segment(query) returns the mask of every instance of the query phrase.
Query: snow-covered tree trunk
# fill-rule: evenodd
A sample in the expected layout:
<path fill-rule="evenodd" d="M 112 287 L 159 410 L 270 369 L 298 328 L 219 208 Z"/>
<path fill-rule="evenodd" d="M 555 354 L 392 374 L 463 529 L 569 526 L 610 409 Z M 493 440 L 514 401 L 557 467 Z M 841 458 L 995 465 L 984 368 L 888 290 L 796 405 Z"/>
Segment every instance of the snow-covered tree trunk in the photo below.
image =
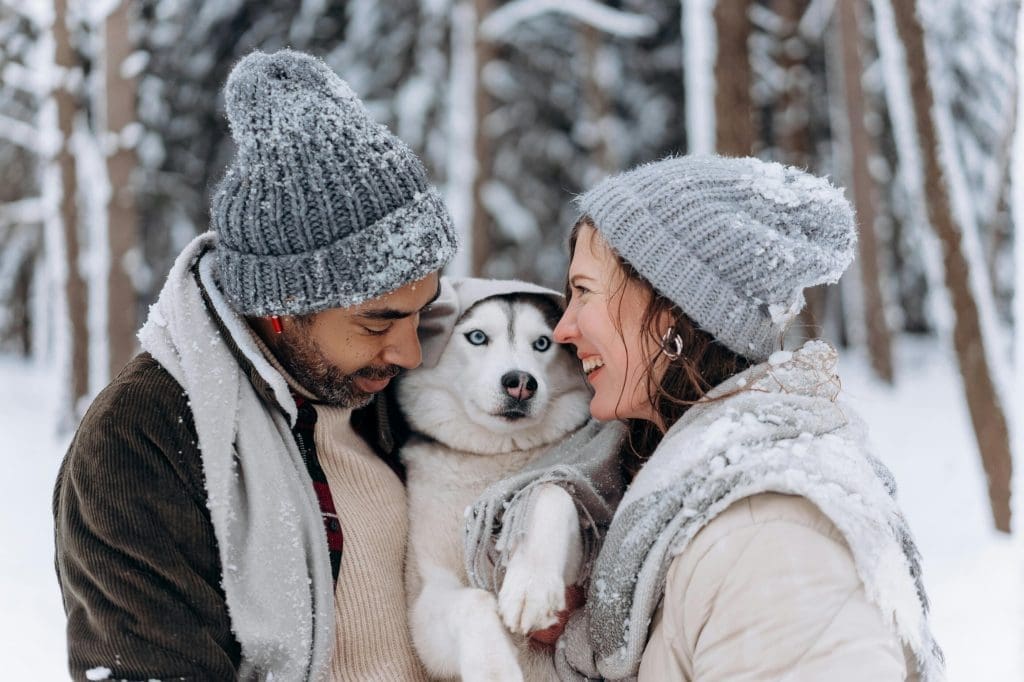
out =
<path fill-rule="evenodd" d="M 782 94 L 776 105 L 777 119 L 776 146 L 780 153 L 780 160 L 787 164 L 809 169 L 812 165 L 814 143 L 810 129 L 809 75 L 806 60 L 808 49 L 799 31 L 800 21 L 807 11 L 811 0 L 774 0 L 772 6 L 782 25 L 782 34 L 778 36 L 779 55 L 779 66 L 784 79 Z"/>
<path fill-rule="evenodd" d="M 44 93 L 39 76 L 40 70 L 33 68 L 32 61 L 41 49 L 41 28 L 36 9 L 19 4 L 13 7 L 7 0 L 0 0 L 0 62 L 0 350 L 12 350 L 26 356 L 33 352 L 32 313 L 30 302 L 35 267 L 42 245 L 42 206 L 38 194 L 38 167 L 44 156 L 38 127 L 33 120 L 38 117 L 40 98 Z"/>
<path fill-rule="evenodd" d="M 105 28 L 105 87 L 108 139 L 117 146 L 108 150 L 107 167 L 110 185 L 107 233 L 109 260 L 106 286 L 107 328 L 109 376 L 115 376 L 136 352 L 137 302 L 135 288 L 126 268 L 131 254 L 137 247 L 137 230 L 138 220 L 135 208 L 132 174 L 137 164 L 134 149 L 140 127 L 136 120 L 136 85 L 132 63 L 134 50 L 130 35 L 132 2 L 122 0 L 108 15 Z"/>
<path fill-rule="evenodd" d="M 54 20 L 52 28 L 58 77 L 54 92 L 61 143 L 57 158 L 60 181 L 60 213 L 64 252 L 63 280 L 65 310 L 55 311 L 57 316 L 66 315 L 68 336 L 66 340 L 68 357 L 59 360 L 68 364 L 66 404 L 61 407 L 63 426 L 69 426 L 78 418 L 78 402 L 87 396 L 89 388 L 88 357 L 87 292 L 80 268 L 79 218 L 77 204 L 76 164 L 72 149 L 72 137 L 78 115 L 78 92 L 81 80 L 81 70 L 78 64 L 69 29 L 67 0 L 54 0 Z"/>
<path fill-rule="evenodd" d="M 752 77 L 748 43 L 752 28 L 749 16 L 751 0 L 720 0 L 713 9 L 717 49 L 714 67 L 715 95 L 715 151 L 726 156 L 745 156 L 753 154 L 755 135 L 751 93 Z"/>
<path fill-rule="evenodd" d="M 802 168 L 814 168 L 814 140 L 810 129 L 811 105 L 809 88 L 811 79 L 807 62 L 809 47 L 807 39 L 800 31 L 801 21 L 808 9 L 811 0 L 773 0 L 770 6 L 778 22 L 777 31 L 772 36 L 775 61 L 781 81 L 777 83 L 781 88 L 771 113 L 774 138 L 771 142 L 775 158 L 784 163 Z M 799 326 L 796 330 L 802 338 L 815 338 L 822 334 L 822 324 L 827 312 L 828 293 L 824 285 L 805 290 L 806 306 L 801 310 Z"/>
<path fill-rule="evenodd" d="M 1011 424 L 1011 432 L 1015 438 L 1015 453 L 1024 453 L 1024 381 L 1024 88 L 1020 87 L 1019 79 L 1024 77 L 1024 8 L 1018 12 L 1016 43 L 1016 68 L 1018 81 L 1016 113 L 1016 126 L 1011 161 L 1012 200 L 1011 205 L 1014 229 L 1014 304 L 1013 308 L 1014 348 L 1014 379 L 1011 384 L 1016 387 L 1015 421 Z M 1016 466 L 1014 488 L 1016 492 L 1014 509 L 1016 519 L 1024 518 L 1024 466 Z M 1024 534 L 1018 532 L 1019 537 L 1024 538 Z"/>
<path fill-rule="evenodd" d="M 490 135 L 486 127 L 486 120 L 492 108 L 492 101 L 484 80 L 484 72 L 494 55 L 494 44 L 479 31 L 479 25 L 491 14 L 495 0 L 473 0 L 477 26 L 475 45 L 475 64 L 476 68 L 474 101 L 475 125 L 474 153 L 476 168 L 473 180 L 472 193 L 471 252 L 471 275 L 482 276 L 492 251 L 490 234 L 492 222 L 483 198 L 483 191 L 490 179 L 493 153 Z"/>
<path fill-rule="evenodd" d="M 478 206 L 474 204 L 474 187 L 478 169 L 475 157 L 475 142 L 477 135 L 476 92 L 479 86 L 476 58 L 476 38 L 478 21 L 473 0 L 457 0 L 452 9 L 449 65 L 448 104 L 448 154 L 446 172 L 446 200 L 451 211 L 455 227 L 460 236 L 460 247 L 453 262 L 448 268 L 452 275 L 470 276 L 473 269 L 473 227 Z"/>
<path fill-rule="evenodd" d="M 709 154 L 715 152 L 716 138 L 715 102 L 717 97 L 715 76 L 718 45 L 713 14 L 716 0 L 682 0 L 681 29 L 683 52 L 683 69 L 686 106 L 687 151 L 696 154 Z"/>
<path fill-rule="evenodd" d="M 953 191 L 950 174 L 956 169 L 943 167 L 950 157 L 941 155 L 941 142 L 935 115 L 935 98 L 929 78 L 924 31 L 919 17 L 917 0 L 898 0 L 890 4 L 882 0 L 875 5 L 891 11 L 904 50 L 915 125 L 918 141 L 929 222 L 941 241 L 946 284 L 954 311 L 953 341 L 958 358 L 968 406 L 988 483 L 990 503 L 996 528 L 1007 533 L 1010 529 L 1010 484 L 1012 473 L 1010 438 L 1004 406 L 994 373 L 998 368 L 992 365 L 985 345 L 995 340 L 984 338 L 982 319 L 972 282 L 971 264 L 965 254 L 963 227 L 954 219 Z"/>
<path fill-rule="evenodd" d="M 584 54 L 585 73 L 581 75 L 585 108 L 585 116 L 593 136 L 590 148 L 590 164 L 604 174 L 616 170 L 608 143 L 605 121 L 609 111 L 609 103 L 600 76 L 600 67 L 599 63 L 601 50 L 602 34 L 597 28 L 589 24 L 581 24 L 579 28 Z"/>
<path fill-rule="evenodd" d="M 859 264 L 863 294 L 867 346 L 872 367 L 879 378 L 888 383 L 893 383 L 893 368 L 890 333 L 886 317 L 886 305 L 882 294 L 879 243 L 876 231 L 877 189 L 869 168 L 869 161 L 876 153 L 874 141 L 866 128 L 865 97 L 862 86 L 863 68 L 861 56 L 861 36 L 859 12 L 863 10 L 863 0 L 839 0 L 837 17 L 843 65 L 842 74 L 848 145 L 847 163 L 853 201 L 859 224 Z"/>

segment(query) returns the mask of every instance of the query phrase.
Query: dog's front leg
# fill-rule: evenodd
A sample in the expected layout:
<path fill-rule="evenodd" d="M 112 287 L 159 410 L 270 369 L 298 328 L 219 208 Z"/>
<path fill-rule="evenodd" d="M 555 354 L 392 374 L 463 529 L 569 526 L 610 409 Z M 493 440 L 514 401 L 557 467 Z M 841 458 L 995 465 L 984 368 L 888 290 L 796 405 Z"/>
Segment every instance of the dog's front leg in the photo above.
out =
<path fill-rule="evenodd" d="M 450 571 L 437 567 L 423 571 L 423 587 L 412 608 L 412 627 L 414 644 L 429 673 L 435 677 L 449 678 L 459 676 L 465 682 L 522 682 L 522 674 L 517 658 L 517 651 L 509 635 L 500 622 L 495 597 L 487 591 L 465 586 Z"/>
<path fill-rule="evenodd" d="M 558 612 L 566 608 L 565 588 L 577 581 L 582 561 L 582 539 L 578 514 L 574 501 L 566 491 L 557 485 L 549 484 L 542 486 L 527 523 L 527 531 L 518 546 L 513 549 L 498 600 L 500 614 L 506 626 L 514 633 L 525 634 L 550 627 L 558 621 Z"/>

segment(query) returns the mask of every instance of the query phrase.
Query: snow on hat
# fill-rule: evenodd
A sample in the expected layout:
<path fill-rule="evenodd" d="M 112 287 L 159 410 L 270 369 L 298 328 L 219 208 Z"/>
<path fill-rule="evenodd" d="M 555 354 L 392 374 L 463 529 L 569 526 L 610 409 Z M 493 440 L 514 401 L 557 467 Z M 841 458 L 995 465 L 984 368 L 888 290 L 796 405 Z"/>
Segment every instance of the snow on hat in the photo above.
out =
<path fill-rule="evenodd" d="M 827 181 L 795 168 L 751 158 L 728 158 L 716 156 L 687 156 L 661 160 L 606 179 L 577 199 L 582 217 L 588 217 L 612 248 L 698 325 L 731 350 L 754 361 L 762 361 L 779 347 L 786 326 L 804 305 L 803 288 L 837 281 L 853 259 L 857 233 L 852 209 L 842 192 Z"/>
<path fill-rule="evenodd" d="M 307 54 L 286 50 L 270 54 L 255 52 L 242 59 L 231 72 L 225 88 L 227 115 L 237 152 L 211 203 L 211 221 L 217 236 L 217 262 L 220 285 L 235 309 L 244 315 L 307 314 L 331 308 L 352 306 L 388 293 L 443 268 L 453 256 L 457 245 L 451 218 L 437 191 L 428 184 L 424 166 L 406 145 L 373 120 L 348 85 L 322 61 Z"/>

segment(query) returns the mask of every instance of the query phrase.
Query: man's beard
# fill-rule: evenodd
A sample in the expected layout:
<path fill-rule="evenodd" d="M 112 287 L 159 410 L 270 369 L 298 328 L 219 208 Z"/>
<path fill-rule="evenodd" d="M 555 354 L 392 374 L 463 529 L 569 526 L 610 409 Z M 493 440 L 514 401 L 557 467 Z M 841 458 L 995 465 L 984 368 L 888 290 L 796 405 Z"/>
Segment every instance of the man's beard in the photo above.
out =
<path fill-rule="evenodd" d="M 364 392 L 355 383 L 356 379 L 363 378 L 373 380 L 391 379 L 398 374 L 402 369 L 393 365 L 382 367 L 366 367 L 347 375 L 330 362 L 306 329 L 299 325 L 293 330 L 285 330 L 276 349 L 280 361 L 296 381 L 319 400 L 327 404 L 345 408 L 356 409 L 368 405 L 376 394 Z"/>

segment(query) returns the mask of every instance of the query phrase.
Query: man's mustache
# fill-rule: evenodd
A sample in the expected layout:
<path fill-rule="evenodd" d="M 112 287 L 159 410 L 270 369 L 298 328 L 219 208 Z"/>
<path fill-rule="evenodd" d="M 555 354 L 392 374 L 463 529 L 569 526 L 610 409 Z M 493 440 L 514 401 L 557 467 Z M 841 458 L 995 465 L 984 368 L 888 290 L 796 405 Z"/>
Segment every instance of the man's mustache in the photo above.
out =
<path fill-rule="evenodd" d="M 394 365 L 383 367 L 367 367 L 354 372 L 351 376 L 358 378 L 363 378 L 376 381 L 387 379 L 391 379 L 401 373 L 402 368 Z"/>

